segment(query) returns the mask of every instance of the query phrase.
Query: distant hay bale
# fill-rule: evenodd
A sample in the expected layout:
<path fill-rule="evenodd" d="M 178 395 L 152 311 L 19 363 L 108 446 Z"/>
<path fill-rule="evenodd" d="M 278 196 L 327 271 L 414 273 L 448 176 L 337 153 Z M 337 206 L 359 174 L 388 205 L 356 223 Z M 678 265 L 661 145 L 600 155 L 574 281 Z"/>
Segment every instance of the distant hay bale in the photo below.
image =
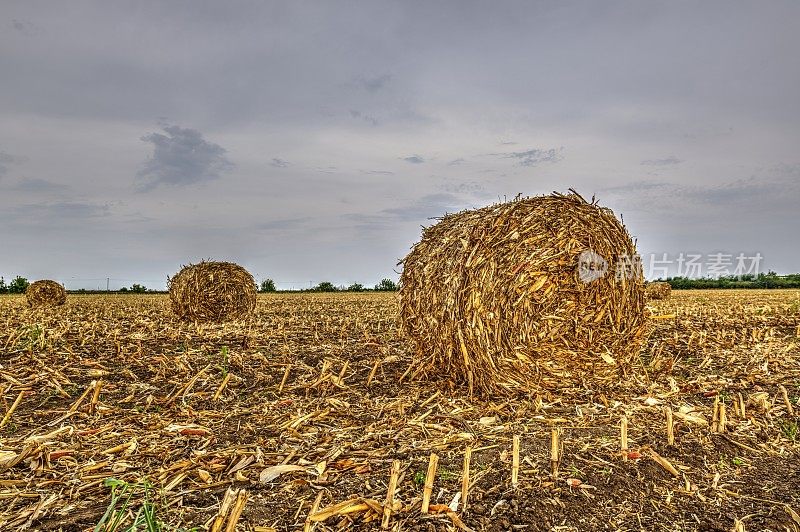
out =
<path fill-rule="evenodd" d="M 25 293 L 28 305 L 31 307 L 56 306 L 62 305 L 66 302 L 67 296 L 65 288 L 57 282 L 52 280 L 38 280 L 29 285 Z"/>
<path fill-rule="evenodd" d="M 611 210 L 603 208 L 572 191 L 567 195 L 557 194 L 527 198 L 447 215 L 434 225 L 424 229 L 422 238 L 403 261 L 400 291 L 400 328 L 415 346 L 416 374 L 427 373 L 445 374 L 456 383 L 466 385 L 470 392 L 510 395 L 544 389 L 562 389 L 577 386 L 594 388 L 620 381 L 639 352 L 646 325 L 641 264 L 630 236 Z"/>
<path fill-rule="evenodd" d="M 657 300 L 666 299 L 671 295 L 671 285 L 667 282 L 650 282 L 645 284 L 645 294 L 647 299 Z"/>
<path fill-rule="evenodd" d="M 168 281 L 172 310 L 179 318 L 199 322 L 217 322 L 228 320 L 245 318 L 256 306 L 256 284 L 251 274 L 241 266 L 227 262 L 218 262 L 204 261 L 197 264 L 184 267 Z"/>

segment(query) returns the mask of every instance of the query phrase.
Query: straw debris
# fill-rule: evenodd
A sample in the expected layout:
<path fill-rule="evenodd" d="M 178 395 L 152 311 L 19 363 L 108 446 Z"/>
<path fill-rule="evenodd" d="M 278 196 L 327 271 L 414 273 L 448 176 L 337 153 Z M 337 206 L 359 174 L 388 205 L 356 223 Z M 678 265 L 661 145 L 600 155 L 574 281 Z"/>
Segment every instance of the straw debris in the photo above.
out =
<path fill-rule="evenodd" d="M 27 302 L 30 307 L 57 306 L 63 305 L 66 301 L 67 295 L 65 288 L 57 282 L 52 280 L 38 280 L 29 285 L 25 293 Z"/>
<path fill-rule="evenodd" d="M 635 246 L 622 223 L 608 210 L 572 191 L 569 195 L 557 194 L 527 198 L 447 215 L 434 225 L 424 229 L 422 238 L 403 261 L 400 296 L 400 327 L 416 348 L 417 373 L 445 374 L 456 384 L 467 385 L 470 391 L 509 395 L 541 388 L 559 389 L 580 384 L 594 388 L 618 382 L 640 350 L 645 328 L 643 277 Z"/>
<path fill-rule="evenodd" d="M 199 322 L 216 322 L 244 318 L 255 308 L 257 291 L 255 282 L 251 274 L 241 266 L 228 262 L 218 262 L 204 261 L 197 264 L 183 267 L 176 275 L 169 280 L 169 293 L 173 312 L 181 319 Z"/>

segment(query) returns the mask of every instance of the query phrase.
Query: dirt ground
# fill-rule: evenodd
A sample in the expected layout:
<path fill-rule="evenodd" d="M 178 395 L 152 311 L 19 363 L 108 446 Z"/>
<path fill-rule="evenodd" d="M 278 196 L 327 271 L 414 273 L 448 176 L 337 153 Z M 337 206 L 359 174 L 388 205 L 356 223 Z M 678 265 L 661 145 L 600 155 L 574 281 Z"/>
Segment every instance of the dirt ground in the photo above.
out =
<path fill-rule="evenodd" d="M 517 399 L 469 398 L 443 374 L 425 375 L 425 380 L 408 381 L 411 354 L 395 328 L 395 294 L 261 294 L 255 316 L 247 321 L 202 327 L 173 320 L 166 295 L 71 296 L 64 308 L 29 310 L 22 297 L 0 297 L 0 530 L 91 530 L 117 509 L 125 527 L 147 509 L 164 530 L 287 530 L 380 529 L 384 519 L 391 530 L 583 531 L 588 530 L 800 530 L 800 291 L 677 291 L 667 300 L 651 302 L 652 330 L 634 372 L 613 389 L 541 390 Z M 431 453 L 438 455 L 428 515 L 420 511 Z M 463 506 L 464 457 L 471 448 L 466 510 Z M 386 504 L 393 464 L 397 466 L 392 505 Z M 667 408 L 673 416 L 674 443 L 667 441 Z M 627 452 L 620 443 L 623 417 L 627 422 Z M 557 463 L 550 460 L 555 432 Z"/>

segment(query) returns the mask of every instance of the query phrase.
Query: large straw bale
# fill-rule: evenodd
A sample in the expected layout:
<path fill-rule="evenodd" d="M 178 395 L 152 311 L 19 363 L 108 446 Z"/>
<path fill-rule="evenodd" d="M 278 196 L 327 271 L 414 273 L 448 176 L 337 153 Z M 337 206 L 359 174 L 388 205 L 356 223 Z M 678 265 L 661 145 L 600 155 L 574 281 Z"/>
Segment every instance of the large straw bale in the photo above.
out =
<path fill-rule="evenodd" d="M 671 293 L 671 285 L 667 282 L 660 282 L 648 282 L 645 286 L 645 294 L 647 299 L 656 300 L 667 299 Z"/>
<path fill-rule="evenodd" d="M 57 282 L 52 280 L 39 280 L 30 284 L 27 288 L 25 293 L 27 302 L 30 307 L 57 306 L 63 305 L 66 301 L 67 295 L 65 288 Z"/>
<path fill-rule="evenodd" d="M 400 327 L 416 348 L 416 375 L 430 372 L 447 375 L 455 383 L 466 385 L 470 393 L 514 394 L 579 386 L 595 388 L 619 383 L 637 356 L 645 330 L 645 310 L 641 264 L 630 236 L 611 210 L 603 208 L 572 191 L 567 195 L 557 194 L 527 198 L 447 215 L 434 225 L 424 229 L 422 238 L 403 261 L 400 295 Z"/>
<path fill-rule="evenodd" d="M 244 318 L 254 309 L 256 302 L 256 284 L 251 274 L 241 266 L 228 262 L 203 261 L 197 264 L 183 267 L 178 273 L 169 280 L 169 293 L 173 311 L 179 318 L 199 322 L 217 322 Z"/>

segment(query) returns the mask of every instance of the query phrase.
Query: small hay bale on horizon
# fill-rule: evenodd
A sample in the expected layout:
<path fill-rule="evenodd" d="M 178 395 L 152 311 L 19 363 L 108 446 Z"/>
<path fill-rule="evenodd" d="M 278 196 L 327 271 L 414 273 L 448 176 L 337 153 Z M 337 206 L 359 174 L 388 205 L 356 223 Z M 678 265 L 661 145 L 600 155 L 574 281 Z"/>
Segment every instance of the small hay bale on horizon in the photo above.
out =
<path fill-rule="evenodd" d="M 647 299 L 656 300 L 666 299 L 670 296 L 672 288 L 668 282 L 649 282 L 645 284 L 645 294 Z"/>
<path fill-rule="evenodd" d="M 185 266 L 174 276 L 167 280 L 172 309 L 178 318 L 198 322 L 217 322 L 246 318 L 255 307 L 257 290 L 253 276 L 244 268 L 232 262 L 203 261 L 197 264 Z"/>
<path fill-rule="evenodd" d="M 25 292 L 26 299 L 29 306 L 33 308 L 51 306 L 59 306 L 65 304 L 67 297 L 67 293 L 64 287 L 58 282 L 51 280 L 37 280 L 29 285 Z"/>
<path fill-rule="evenodd" d="M 638 355 L 646 329 L 643 276 L 634 244 L 626 229 L 610 209 L 603 208 L 572 191 L 567 195 L 557 194 L 526 198 L 443 216 L 438 223 L 423 230 L 422 238 L 404 260 L 400 283 L 400 329 L 415 347 L 416 376 L 423 374 L 445 375 L 455 384 L 466 385 L 470 394 L 507 395 L 580 387 L 592 389 L 618 385 Z"/>

